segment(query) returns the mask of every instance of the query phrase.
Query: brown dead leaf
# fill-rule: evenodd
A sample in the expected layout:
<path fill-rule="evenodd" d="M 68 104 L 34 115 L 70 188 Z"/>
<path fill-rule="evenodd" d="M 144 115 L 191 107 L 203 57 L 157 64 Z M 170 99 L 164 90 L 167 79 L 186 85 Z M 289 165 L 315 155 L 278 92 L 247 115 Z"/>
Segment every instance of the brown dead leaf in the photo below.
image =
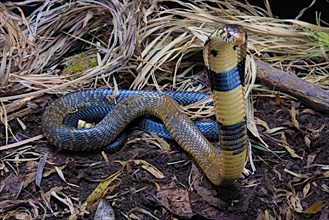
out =
<path fill-rule="evenodd" d="M 138 165 L 142 165 L 142 168 L 146 170 L 150 173 L 155 177 L 159 179 L 163 179 L 165 177 L 163 173 L 156 168 L 156 167 L 144 160 L 134 160 L 135 164 Z"/>
<path fill-rule="evenodd" d="M 284 99 L 280 96 L 281 95 L 277 93 L 275 96 L 275 104 L 278 105 L 287 105 L 287 104 Z"/>
<path fill-rule="evenodd" d="M 119 170 L 98 184 L 98 185 L 88 197 L 86 201 L 84 202 L 83 207 L 87 209 L 88 210 L 94 207 L 103 197 L 107 195 L 115 189 L 113 188 L 115 188 L 121 184 L 121 181 L 115 184 L 112 184 L 112 187 L 109 187 L 111 183 L 121 175 L 126 166 L 124 165 L 127 164 L 128 163 L 124 163 L 124 164 Z"/>
<path fill-rule="evenodd" d="M 323 176 L 324 174 L 324 177 L 329 178 L 329 171 L 325 171 L 327 172 L 324 172 Z"/>
<path fill-rule="evenodd" d="M 54 186 L 56 187 L 52 187 L 49 191 L 45 192 L 44 192 L 41 187 L 40 193 L 43 200 L 43 202 L 47 208 L 53 212 L 50 202 L 51 196 L 53 191 L 54 192 L 60 192 L 64 189 L 63 188 L 62 186 Z"/>
<path fill-rule="evenodd" d="M 316 114 L 314 110 L 307 108 L 308 109 L 305 109 L 300 113 L 307 114 L 305 113 L 315 115 Z"/>
<path fill-rule="evenodd" d="M 0 200 L 4 200 L 8 199 L 15 200 L 17 199 L 24 185 L 24 181 L 22 180 L 21 176 L 11 173 L 11 174 L 0 182 Z"/>
<path fill-rule="evenodd" d="M 36 172 L 31 172 L 27 174 L 26 174 L 23 179 L 24 181 L 24 186 L 23 186 L 24 188 L 28 186 L 29 184 L 35 180 L 36 176 Z"/>
<path fill-rule="evenodd" d="M 266 130 L 270 130 L 270 128 L 266 122 L 258 118 L 256 118 L 254 119 L 256 124 L 259 125 L 263 126 Z"/>
<path fill-rule="evenodd" d="M 298 112 L 298 110 L 297 112 L 295 108 L 293 105 L 290 111 L 289 109 L 289 114 L 290 114 L 293 126 L 299 130 L 300 130 L 299 122 L 297 121 L 296 116 Z"/>
<path fill-rule="evenodd" d="M 306 197 L 309 191 L 311 186 L 310 183 L 308 183 L 304 186 L 303 190 L 303 194 L 304 198 Z"/>
<path fill-rule="evenodd" d="M 303 135 L 307 135 L 307 132 L 301 129 L 298 121 L 296 117 L 298 113 L 298 110 L 295 109 L 295 107 L 292 107 L 290 111 L 289 109 L 289 114 L 290 114 L 293 126 L 300 131 Z"/>
<path fill-rule="evenodd" d="M 311 141 L 308 136 L 309 135 L 305 135 L 304 138 L 304 142 L 306 146 L 309 151 L 311 150 Z"/>
<path fill-rule="evenodd" d="M 43 173 L 43 177 L 47 177 L 52 174 L 57 172 L 57 168 L 58 169 L 61 170 L 63 170 L 66 166 L 67 165 L 63 165 L 61 166 L 56 168 L 56 169 L 54 168 L 52 168 L 48 170 Z"/>
<path fill-rule="evenodd" d="M 152 137 L 156 139 L 156 140 L 160 145 L 163 151 L 164 150 L 166 152 L 170 152 L 171 150 L 170 146 L 166 140 L 162 138 L 155 134 L 155 133 L 152 132 L 150 133 Z"/>
<path fill-rule="evenodd" d="M 28 161 L 27 160 L 26 165 L 25 167 L 29 170 L 34 170 L 36 167 L 37 169 L 38 163 L 39 165 L 38 161 Z"/>
<path fill-rule="evenodd" d="M 293 158 L 297 158 L 303 160 L 303 157 L 300 156 L 296 154 L 295 150 L 291 148 L 291 147 L 288 143 L 286 137 L 284 133 L 282 133 L 281 136 L 282 145 L 280 146 L 283 146 L 289 153 Z"/>
<path fill-rule="evenodd" d="M 301 212 L 303 211 L 303 208 L 301 204 L 300 198 L 298 196 L 288 192 L 286 195 L 286 199 L 288 204 L 290 208 L 296 212 L 300 213 Z"/>
<path fill-rule="evenodd" d="M 306 168 L 309 168 L 314 161 L 317 155 L 315 154 L 309 154 L 307 158 L 307 163 Z"/>
<path fill-rule="evenodd" d="M 310 206 L 305 210 L 304 209 L 303 213 L 308 214 L 313 214 L 317 213 L 323 209 L 325 206 L 326 208 L 326 206 L 325 202 L 320 200 L 321 201 L 317 201 Z"/>
<path fill-rule="evenodd" d="M 190 218 L 194 215 L 191 206 L 187 189 L 184 188 L 180 185 L 178 185 L 174 182 L 172 182 L 167 185 L 162 186 L 160 191 L 156 194 L 157 201 L 170 212 L 182 218 Z"/>
<path fill-rule="evenodd" d="M 259 213 L 256 220 L 274 220 L 276 219 L 272 216 L 268 210 L 265 210 L 265 212 L 259 212 Z"/>
<path fill-rule="evenodd" d="M 313 133 L 314 134 L 316 135 L 314 136 L 319 136 L 319 135 L 323 130 L 326 126 L 324 123 L 320 128 L 317 129 L 307 128 L 307 130 Z"/>
<path fill-rule="evenodd" d="M 202 175 L 200 173 L 198 168 L 193 164 L 192 165 L 192 175 L 194 175 L 193 187 L 199 196 L 201 196 L 201 198 L 209 204 L 216 207 L 220 207 L 220 206 L 224 205 L 224 202 L 218 198 L 216 191 L 201 186 L 201 179 Z"/>
<path fill-rule="evenodd" d="M 24 207 L 29 207 L 30 199 L 28 200 L 0 200 L 0 213 L 4 213 L 10 210 L 14 210 L 15 208 Z"/>
<path fill-rule="evenodd" d="M 220 212 L 219 210 L 214 208 L 210 206 L 206 208 L 201 211 L 202 212 L 198 214 L 206 218 L 207 219 L 219 219 L 220 217 Z"/>

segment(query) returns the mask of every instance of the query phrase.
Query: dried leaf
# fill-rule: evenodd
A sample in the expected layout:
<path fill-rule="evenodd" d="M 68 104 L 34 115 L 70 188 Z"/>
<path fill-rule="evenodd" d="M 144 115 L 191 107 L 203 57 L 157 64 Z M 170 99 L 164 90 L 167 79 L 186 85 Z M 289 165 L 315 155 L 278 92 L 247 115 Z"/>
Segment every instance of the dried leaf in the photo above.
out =
<path fill-rule="evenodd" d="M 89 209 L 94 205 L 108 193 L 110 193 L 108 188 L 111 183 L 120 176 L 125 168 L 127 163 L 125 162 L 121 168 L 116 172 L 98 184 L 98 185 L 88 197 L 84 204 L 87 210 L 88 209 Z M 110 188 L 111 191 L 122 183 L 121 182 L 120 180 L 119 183 L 115 184 L 112 185 L 114 186 Z"/>
<path fill-rule="evenodd" d="M 44 192 L 41 187 L 40 193 L 43 200 L 43 202 L 50 211 L 51 209 L 51 212 L 53 212 L 52 208 L 50 204 L 50 201 L 52 193 L 53 192 L 59 193 L 63 188 L 64 187 L 54 186 L 56 187 L 52 187 L 49 191 L 45 192 Z"/>
<path fill-rule="evenodd" d="M 24 185 L 24 182 L 20 175 L 16 175 L 13 173 L 10 174 L 10 175 L 3 179 L 1 179 L 0 186 L 0 200 L 5 200 L 9 199 L 14 200 L 18 198 L 22 189 Z"/>
<path fill-rule="evenodd" d="M 292 107 L 290 111 L 289 109 L 289 111 L 291 118 L 293 126 L 300 131 L 303 135 L 307 135 L 307 132 L 301 129 L 298 121 L 297 120 L 296 116 L 298 113 L 298 111 L 294 108 L 296 107 Z"/>
<path fill-rule="evenodd" d="M 56 169 L 56 168 L 52 168 L 48 170 L 43 173 L 43 177 L 47 177 L 53 173 L 57 172 Z M 67 166 L 65 165 L 63 165 L 59 167 L 58 166 L 57 169 L 62 170 Z"/>
<path fill-rule="evenodd" d="M 325 192 L 329 193 L 329 186 L 324 184 L 321 185 L 321 190 L 323 190 Z"/>
<path fill-rule="evenodd" d="M 291 148 L 287 141 L 286 137 L 284 133 L 282 133 L 281 136 L 281 140 L 283 144 L 280 146 L 283 146 L 289 153 L 293 158 L 297 158 L 302 160 L 304 159 L 300 156 L 296 154 L 295 150 Z"/>
<path fill-rule="evenodd" d="M 262 126 L 267 130 L 265 131 L 270 130 L 270 128 L 267 123 L 267 122 L 264 121 L 258 118 L 255 118 L 254 120 L 257 125 L 261 125 Z"/>
<path fill-rule="evenodd" d="M 311 142 L 307 135 L 304 136 L 304 141 L 306 146 L 308 149 L 309 151 L 311 148 Z"/>
<path fill-rule="evenodd" d="M 325 176 L 323 177 L 329 178 L 329 171 L 327 171 L 323 174 Z"/>
<path fill-rule="evenodd" d="M 286 127 L 275 127 L 277 128 L 273 128 L 265 131 L 266 134 L 273 134 L 279 131 L 286 129 Z"/>
<path fill-rule="evenodd" d="M 309 191 L 311 186 L 310 183 L 308 183 L 304 186 L 303 190 L 303 194 L 304 198 L 306 197 Z"/>
<path fill-rule="evenodd" d="M 218 197 L 217 192 L 210 189 L 206 187 L 203 187 L 201 183 L 202 183 L 202 179 L 203 177 L 200 173 L 199 169 L 193 164 L 192 163 L 191 173 L 194 177 L 193 178 L 193 187 L 196 192 L 203 200 L 209 204 L 214 206 L 217 207 L 223 206 L 224 202 L 219 198 Z"/>
<path fill-rule="evenodd" d="M 296 107 L 292 107 L 290 111 L 289 109 L 289 111 L 292 121 L 293 126 L 299 130 L 300 130 L 299 122 L 298 122 L 296 118 L 297 112 L 295 108 Z"/>
<path fill-rule="evenodd" d="M 46 161 L 47 158 L 45 156 L 41 156 L 41 158 L 40 158 L 36 174 L 36 179 L 35 181 L 37 186 L 40 187 L 41 182 L 42 178 L 42 175 Z"/>
<path fill-rule="evenodd" d="M 293 194 L 294 193 L 287 193 L 286 198 L 290 208 L 296 212 L 300 212 L 299 213 L 303 211 L 303 208 L 301 204 L 300 200 L 298 196 Z"/>
<path fill-rule="evenodd" d="M 286 168 L 285 167 L 284 171 L 296 177 L 301 178 L 306 177 L 308 177 L 301 174 L 296 173 Z"/>
<path fill-rule="evenodd" d="M 326 207 L 326 206 L 325 202 L 320 200 L 321 201 L 317 201 L 310 206 L 305 210 L 304 209 L 303 213 L 308 214 L 314 214 L 320 211 L 325 207 Z"/>
<path fill-rule="evenodd" d="M 23 186 L 24 188 L 28 186 L 29 184 L 35 180 L 36 176 L 36 172 L 31 172 L 27 174 L 26 174 L 23 179 L 24 179 L 24 186 Z"/>
<path fill-rule="evenodd" d="M 60 193 L 63 197 L 64 195 L 64 198 L 60 197 L 55 191 L 51 191 L 51 195 L 58 199 L 60 201 L 64 204 L 69 207 L 70 213 L 73 214 L 74 212 L 74 207 L 71 199 L 63 193 L 61 192 L 57 192 Z"/>
<path fill-rule="evenodd" d="M 310 166 L 314 161 L 316 157 L 316 154 L 309 154 L 307 158 L 307 163 L 306 168 L 309 168 Z"/>
<path fill-rule="evenodd" d="M 129 210 L 128 215 L 130 220 L 131 219 L 140 219 L 140 218 L 136 216 L 133 212 L 139 212 L 145 214 L 145 215 L 150 217 L 150 219 L 161 220 L 158 218 L 150 212 L 142 208 L 136 207 L 132 208 L 134 209 Z"/>
<path fill-rule="evenodd" d="M 71 183 L 67 182 L 63 173 L 59 167 L 56 166 L 54 167 L 57 173 L 62 180 L 67 184 L 71 186 L 79 188 L 79 186 Z"/>
<path fill-rule="evenodd" d="M 188 190 L 180 186 L 179 188 L 176 184 L 171 183 L 171 184 L 164 186 L 162 186 L 162 188 L 156 195 L 157 198 L 159 203 L 167 209 L 174 213 L 176 215 L 186 218 L 191 218 L 192 215 L 193 217 L 193 213 L 190 200 Z"/>
<path fill-rule="evenodd" d="M 161 138 L 157 135 L 154 133 L 152 132 L 150 133 L 152 137 L 156 139 L 156 140 L 160 145 L 162 149 L 166 152 L 170 152 L 171 150 L 170 146 L 167 141 L 162 138 Z"/>
<path fill-rule="evenodd" d="M 165 177 L 163 173 L 160 171 L 154 166 L 146 161 L 142 160 L 134 160 L 135 164 L 138 165 L 142 165 L 142 168 L 146 170 L 152 174 L 153 176 L 159 179 L 163 179 Z"/>
<path fill-rule="evenodd" d="M 306 114 L 304 113 L 315 115 L 316 114 L 314 110 L 307 108 L 308 109 L 304 109 L 301 113 Z"/>
<path fill-rule="evenodd" d="M 115 216 L 114 211 L 110 203 L 110 202 L 103 198 L 104 199 L 101 199 L 97 207 L 95 214 L 94 220 L 115 220 Z"/>
<path fill-rule="evenodd" d="M 18 118 L 16 118 L 17 122 L 18 122 L 22 129 L 23 130 L 25 131 L 26 130 L 26 126 L 23 121 L 22 121 Z"/>

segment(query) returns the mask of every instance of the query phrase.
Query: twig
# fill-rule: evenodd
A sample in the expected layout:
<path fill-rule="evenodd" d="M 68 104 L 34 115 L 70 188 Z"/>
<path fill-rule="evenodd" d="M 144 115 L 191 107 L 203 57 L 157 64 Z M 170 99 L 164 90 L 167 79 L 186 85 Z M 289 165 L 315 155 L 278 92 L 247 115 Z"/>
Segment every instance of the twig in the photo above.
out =
<path fill-rule="evenodd" d="M 42 139 L 45 136 L 41 135 L 37 135 L 37 136 L 31 138 L 18 142 L 11 144 L 5 145 L 0 147 L 0 151 L 4 150 L 8 150 L 9 149 L 18 147 L 34 141 Z"/>
<path fill-rule="evenodd" d="M 257 67 L 257 79 L 267 85 L 272 87 L 276 90 L 278 90 L 293 96 L 302 102 L 306 105 L 318 111 L 329 113 L 329 92 L 294 75 L 290 74 L 278 69 L 271 67 L 269 64 L 259 60 L 256 61 Z"/>

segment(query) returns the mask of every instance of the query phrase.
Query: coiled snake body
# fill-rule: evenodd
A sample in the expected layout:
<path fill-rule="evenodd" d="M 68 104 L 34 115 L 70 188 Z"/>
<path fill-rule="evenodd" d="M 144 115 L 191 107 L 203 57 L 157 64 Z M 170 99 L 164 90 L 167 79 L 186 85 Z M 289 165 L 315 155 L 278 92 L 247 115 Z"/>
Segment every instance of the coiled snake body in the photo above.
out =
<path fill-rule="evenodd" d="M 178 103 L 167 95 L 155 92 L 146 92 L 130 96 L 122 100 L 94 127 L 86 129 L 78 129 L 63 125 L 63 121 L 70 114 L 87 107 L 105 105 L 118 101 L 111 98 L 112 91 L 105 89 L 84 90 L 66 95 L 55 101 L 46 109 L 42 121 L 42 127 L 44 134 L 49 141 L 61 149 L 80 151 L 99 149 L 111 143 L 132 120 L 142 115 L 152 115 L 159 118 L 179 145 L 193 157 L 211 182 L 216 185 L 229 184 L 240 176 L 244 166 L 246 155 L 247 138 L 244 85 L 244 63 L 246 47 L 246 35 L 241 27 L 237 25 L 227 25 L 222 28 L 216 30 L 209 38 L 205 44 L 204 53 L 204 60 L 208 70 L 211 83 L 214 106 L 219 128 L 219 142 L 221 149 L 220 154 L 216 151 L 215 147 L 203 136 L 199 130 L 187 116 L 181 113 Z"/>

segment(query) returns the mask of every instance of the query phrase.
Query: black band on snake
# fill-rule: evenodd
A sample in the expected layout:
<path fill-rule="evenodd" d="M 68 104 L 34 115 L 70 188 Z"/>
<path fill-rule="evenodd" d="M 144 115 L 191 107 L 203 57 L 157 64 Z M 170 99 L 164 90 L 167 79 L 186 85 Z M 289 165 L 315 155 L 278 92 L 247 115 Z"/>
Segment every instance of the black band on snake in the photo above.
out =
<path fill-rule="evenodd" d="M 69 94 L 51 103 L 43 115 L 42 128 L 45 136 L 50 142 L 61 149 L 81 151 L 100 149 L 113 141 L 131 121 L 140 116 L 151 115 L 161 119 L 171 135 L 180 146 L 193 157 L 210 181 L 216 185 L 228 184 L 239 178 L 243 170 L 245 161 L 248 141 L 246 123 L 246 112 L 244 80 L 244 67 L 247 38 L 243 28 L 237 25 L 227 25 L 222 28 L 217 29 L 209 38 L 205 44 L 204 51 L 204 60 L 209 72 L 209 77 L 211 81 L 213 99 L 215 112 L 219 127 L 219 134 L 220 154 L 216 151 L 215 147 L 205 138 L 191 120 L 181 112 L 179 104 L 170 96 L 156 92 L 138 92 L 128 97 L 120 96 L 115 99 L 111 98 L 114 91 L 106 89 L 94 89 L 81 91 Z M 115 104 L 119 102 L 101 121 L 92 128 L 84 129 L 73 128 L 63 124 L 67 116 L 82 109 L 111 104 Z"/>

